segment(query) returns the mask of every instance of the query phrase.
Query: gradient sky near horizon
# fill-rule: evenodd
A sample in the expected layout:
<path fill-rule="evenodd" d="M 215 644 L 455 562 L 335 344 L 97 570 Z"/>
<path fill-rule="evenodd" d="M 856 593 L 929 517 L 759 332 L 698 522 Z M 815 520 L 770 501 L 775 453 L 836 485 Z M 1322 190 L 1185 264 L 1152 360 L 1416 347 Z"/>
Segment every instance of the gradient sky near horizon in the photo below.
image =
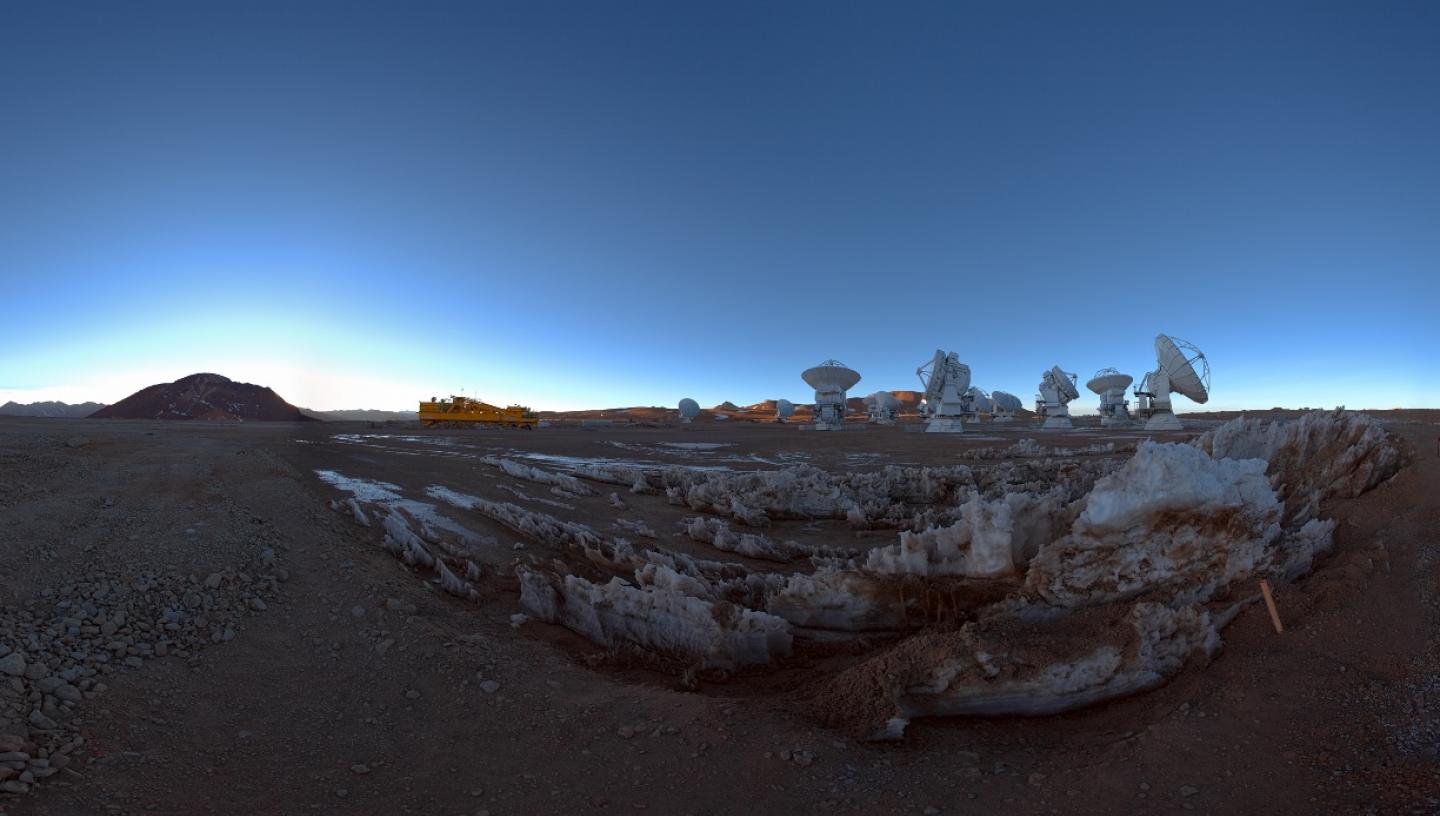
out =
<path fill-rule="evenodd" d="M 314 408 L 412 408 L 418 398 L 458 391 L 544 409 L 811 398 L 798 372 L 833 357 L 864 375 L 852 395 L 917 386 L 914 370 L 939 347 L 960 352 L 980 386 L 1032 398 L 1042 370 L 1057 363 L 1085 378 L 1109 365 L 1138 376 L 1154 366 L 1153 337 L 1163 331 L 1196 343 L 1212 361 L 1214 409 L 1284 406 L 1440 407 L 1440 4 L 1423 2 L 1173 3 L 428 2 L 0 3 L 0 400 L 114 401 L 144 386 L 203 370 L 273 386 L 292 403 Z"/>

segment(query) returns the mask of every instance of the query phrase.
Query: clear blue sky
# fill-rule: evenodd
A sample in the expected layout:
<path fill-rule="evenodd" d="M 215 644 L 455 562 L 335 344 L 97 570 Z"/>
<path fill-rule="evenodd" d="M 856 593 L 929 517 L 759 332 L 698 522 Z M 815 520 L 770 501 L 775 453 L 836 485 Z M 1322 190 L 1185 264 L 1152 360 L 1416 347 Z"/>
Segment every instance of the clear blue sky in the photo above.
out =
<path fill-rule="evenodd" d="M 1213 362 L 1215 408 L 1321 405 L 1440 407 L 1440 3 L 839 3 L 835 2 L 61 3 L 0 3 L 0 399 L 117 399 L 142 386 L 204 369 L 272 385 L 294 403 L 320 408 L 397 408 L 462 387 L 489 399 L 563 408 L 810 397 L 798 372 L 833 356 L 863 373 L 855 392 L 915 387 L 914 369 L 940 347 L 958 351 L 981 387 L 1032 396 L 1041 371 L 1056 363 L 1083 376 L 1107 365 L 1138 375 L 1153 365 L 1152 338 L 1162 330 L 1198 344 Z"/>

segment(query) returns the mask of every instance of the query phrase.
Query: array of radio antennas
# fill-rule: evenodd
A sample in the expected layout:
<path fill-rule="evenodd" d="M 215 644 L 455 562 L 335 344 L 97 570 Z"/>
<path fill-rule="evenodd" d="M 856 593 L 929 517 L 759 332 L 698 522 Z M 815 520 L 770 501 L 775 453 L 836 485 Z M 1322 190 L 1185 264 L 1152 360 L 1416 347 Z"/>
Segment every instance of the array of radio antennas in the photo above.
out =
<path fill-rule="evenodd" d="M 1077 375 L 1064 370 L 1057 364 L 1043 373 L 1036 402 L 1036 412 L 1044 417 L 1042 430 L 1073 429 L 1068 407 L 1068 403 L 1080 395 L 1076 385 Z"/>
<path fill-rule="evenodd" d="M 1098 414 L 1102 428 L 1130 427 L 1136 418 L 1145 421 L 1145 431 L 1182 430 L 1170 400 L 1175 392 L 1201 405 L 1208 401 L 1210 392 L 1210 366 L 1203 352 L 1187 341 L 1161 334 L 1155 338 L 1156 367 L 1135 384 L 1133 377 L 1114 368 L 1101 368 L 1086 383 L 1086 388 L 1099 396 Z M 977 421 L 981 414 L 989 414 L 992 422 L 1012 423 L 1024 403 L 1013 394 L 999 389 L 989 393 L 971 384 L 971 370 L 955 353 L 937 349 L 933 357 L 915 371 L 923 387 L 919 412 L 928 432 L 963 433 L 965 420 Z M 847 391 L 859 382 L 862 375 L 833 358 L 803 371 L 801 378 L 815 390 L 813 413 L 815 430 L 842 430 L 847 412 Z M 1043 372 L 1034 406 L 1044 429 L 1072 429 L 1068 404 L 1079 397 L 1078 376 L 1056 365 Z M 871 424 L 894 425 L 903 406 L 893 392 L 879 390 L 862 399 Z M 782 424 L 794 416 L 797 407 L 786 399 L 775 400 L 775 421 Z M 701 412 L 697 402 L 687 398 L 679 402 L 680 421 L 689 423 Z M 1133 416 L 1125 392 L 1133 383 L 1137 407 Z"/>
<path fill-rule="evenodd" d="M 838 361 L 831 359 L 805 370 L 801 375 L 802 379 L 815 390 L 814 415 L 815 419 L 814 430 L 843 430 L 846 411 L 846 392 L 861 380 L 861 375 Z"/>
<path fill-rule="evenodd" d="M 1138 414 L 1147 420 L 1145 426 L 1146 431 L 1182 430 L 1183 426 L 1173 412 L 1171 401 L 1172 392 L 1181 394 L 1199 405 L 1208 402 L 1210 387 L 1210 367 L 1204 353 L 1192 344 L 1160 333 L 1155 340 L 1157 368 L 1146 374 L 1141 383 L 1135 390 Z"/>
<path fill-rule="evenodd" d="M 963 418 L 971 410 L 964 399 L 970 385 L 971 371 L 968 365 L 960 362 L 957 353 L 937 349 L 932 359 L 918 368 L 916 373 L 923 387 L 924 414 L 927 418 L 926 432 L 953 433 L 963 433 Z"/>

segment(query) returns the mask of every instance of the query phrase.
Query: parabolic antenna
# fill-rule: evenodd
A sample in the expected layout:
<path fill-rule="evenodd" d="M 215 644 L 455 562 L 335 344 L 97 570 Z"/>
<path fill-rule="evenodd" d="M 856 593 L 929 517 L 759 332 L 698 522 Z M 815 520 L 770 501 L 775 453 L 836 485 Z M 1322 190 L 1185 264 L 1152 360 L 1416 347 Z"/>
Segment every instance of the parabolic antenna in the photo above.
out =
<path fill-rule="evenodd" d="M 1124 427 L 1130 425 L 1130 415 L 1128 409 L 1128 403 L 1125 399 L 1125 390 L 1133 382 L 1133 378 L 1113 368 L 1105 368 L 1098 371 L 1087 383 L 1087 388 L 1101 397 L 1098 411 L 1103 427 Z"/>
<path fill-rule="evenodd" d="M 889 391 L 877 391 L 863 398 L 871 424 L 886 425 L 893 425 L 902 403 Z"/>
<path fill-rule="evenodd" d="M 803 380 L 815 390 L 815 430 L 843 430 L 846 407 L 846 391 L 861 380 L 861 375 L 838 361 L 832 359 L 805 370 L 801 375 Z"/>
<path fill-rule="evenodd" d="M 924 388 L 924 410 L 928 417 L 926 432 L 963 433 L 963 417 L 972 410 L 965 394 L 970 385 L 971 373 L 969 366 L 959 361 L 957 353 L 937 349 L 932 360 L 918 368 L 916 372 Z"/>
<path fill-rule="evenodd" d="M 1198 404 L 1205 404 L 1208 400 L 1210 385 L 1210 369 L 1205 355 L 1193 344 L 1162 334 L 1157 336 L 1155 345 L 1159 369 L 1169 377 L 1171 391 L 1180 393 Z"/>
<path fill-rule="evenodd" d="M 1057 365 L 1042 374 L 1042 381 L 1038 389 L 1041 398 L 1037 403 L 1037 408 L 1045 417 L 1041 429 L 1069 429 L 1073 427 L 1068 410 L 1068 403 L 1080 395 L 1075 383 L 1077 375 L 1065 371 Z"/>
<path fill-rule="evenodd" d="M 689 398 L 685 398 L 679 401 L 678 407 L 682 423 L 690 423 L 700 412 L 700 408 L 698 404 L 695 400 Z"/>
<path fill-rule="evenodd" d="M 1132 376 L 1118 372 L 1115 368 L 1104 368 L 1097 372 L 1087 383 L 1087 389 L 1099 395 L 1104 395 L 1107 391 L 1117 388 L 1123 390 L 1129 387 L 1133 380 Z"/>
<path fill-rule="evenodd" d="M 1022 401 L 1016 396 L 1008 392 L 996 390 L 991 392 L 990 397 L 993 407 L 992 422 L 1013 422 L 1016 413 L 1023 405 Z"/>
<path fill-rule="evenodd" d="M 794 404 L 785 399 L 780 399 L 776 401 L 776 422 L 784 422 L 789 418 L 794 415 L 795 409 Z"/>
<path fill-rule="evenodd" d="M 803 380 L 818 392 L 844 392 L 855 385 L 861 378 L 860 374 L 836 360 L 828 360 L 818 365 L 805 370 L 801 375 Z"/>
<path fill-rule="evenodd" d="M 1210 386 L 1210 368 L 1205 355 L 1196 347 L 1186 341 L 1160 334 L 1154 342 L 1158 368 L 1146 376 L 1142 390 L 1136 390 L 1144 405 L 1148 401 L 1149 415 L 1145 430 L 1180 430 L 1184 428 L 1173 412 L 1170 397 L 1172 391 L 1177 392 L 1200 404 L 1208 401 Z"/>
<path fill-rule="evenodd" d="M 1077 375 L 1063 371 L 1058 365 L 1053 367 L 1050 371 L 1058 388 L 1066 403 L 1079 397 L 1079 392 L 1076 386 Z"/>
<path fill-rule="evenodd" d="M 967 388 L 966 396 L 970 398 L 973 412 L 978 413 L 993 413 L 993 403 L 990 397 L 984 390 L 974 386 Z"/>

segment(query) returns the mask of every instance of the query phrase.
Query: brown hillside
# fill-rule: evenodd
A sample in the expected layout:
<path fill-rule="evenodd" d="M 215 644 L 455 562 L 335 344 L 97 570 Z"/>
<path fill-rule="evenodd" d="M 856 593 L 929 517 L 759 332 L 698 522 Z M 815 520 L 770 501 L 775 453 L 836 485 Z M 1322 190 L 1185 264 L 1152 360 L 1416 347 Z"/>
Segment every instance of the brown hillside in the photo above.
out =
<path fill-rule="evenodd" d="M 286 402 L 270 388 L 247 383 L 237 383 L 217 374 L 199 373 L 172 382 L 149 386 L 116 403 L 91 414 L 91 418 L 257 421 L 316 421 L 296 407 Z"/>

